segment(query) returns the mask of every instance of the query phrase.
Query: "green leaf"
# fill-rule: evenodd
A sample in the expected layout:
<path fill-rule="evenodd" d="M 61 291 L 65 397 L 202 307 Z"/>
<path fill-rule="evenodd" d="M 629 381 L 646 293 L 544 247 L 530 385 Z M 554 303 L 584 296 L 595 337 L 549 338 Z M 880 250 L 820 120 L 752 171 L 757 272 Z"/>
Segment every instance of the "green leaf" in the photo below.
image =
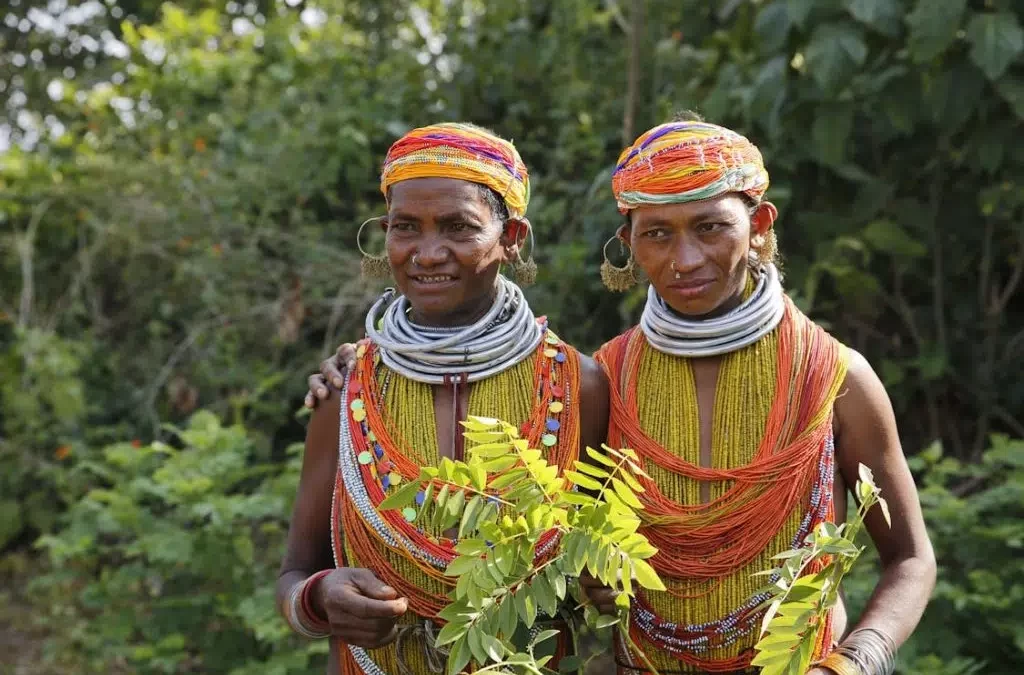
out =
<path fill-rule="evenodd" d="M 518 623 L 517 612 L 513 595 L 507 593 L 503 598 L 498 611 L 500 632 L 506 640 L 511 639 L 515 633 Z"/>
<path fill-rule="evenodd" d="M 538 644 L 555 636 L 559 635 L 561 631 L 557 630 L 549 629 L 540 632 L 537 636 L 533 639 L 532 644 Z"/>
<path fill-rule="evenodd" d="M 587 474 L 596 478 L 604 479 L 610 476 L 609 472 L 604 469 L 582 462 L 576 462 L 576 466 L 580 472 Z"/>
<path fill-rule="evenodd" d="M 487 552 L 489 548 L 483 539 L 470 538 L 461 540 L 454 546 L 454 551 L 462 555 L 482 556 Z"/>
<path fill-rule="evenodd" d="M 466 638 L 462 637 L 453 645 L 448 659 L 447 670 L 448 675 L 456 675 L 463 672 L 463 670 L 469 663 L 471 656 L 471 652 Z"/>
<path fill-rule="evenodd" d="M 439 631 L 435 641 L 435 646 L 440 647 L 455 641 L 465 635 L 468 630 L 468 624 L 464 622 L 449 622 Z"/>
<path fill-rule="evenodd" d="M 506 544 L 498 544 L 493 548 L 492 553 L 494 563 L 501 572 L 506 577 L 511 574 L 515 560 L 513 551 L 510 545 Z"/>
<path fill-rule="evenodd" d="M 471 532 L 475 528 L 476 518 L 480 510 L 483 503 L 483 499 L 481 495 L 475 495 L 469 502 L 464 511 L 461 520 L 458 533 L 459 539 L 462 539 L 467 532 Z"/>
<path fill-rule="evenodd" d="M 970 58 L 985 74 L 992 81 L 997 80 L 1024 50 L 1024 33 L 1019 24 L 1015 14 L 1008 12 L 976 14 L 971 20 L 966 31 L 967 39 L 971 45 Z"/>
<path fill-rule="evenodd" d="M 467 431 L 463 433 L 465 439 L 478 444 L 469 451 L 474 454 L 479 451 L 481 447 L 489 445 L 502 445 L 506 447 L 511 446 L 507 441 L 507 435 L 500 431 Z"/>
<path fill-rule="evenodd" d="M 471 465 L 469 469 L 473 488 L 479 491 L 484 491 L 487 486 L 487 475 L 485 470 L 479 465 Z"/>
<path fill-rule="evenodd" d="M 590 505 L 596 503 L 597 500 L 593 497 L 589 495 L 577 492 L 563 492 L 560 496 L 561 501 L 571 504 L 582 506 Z"/>
<path fill-rule="evenodd" d="M 618 617 L 614 615 L 602 614 L 597 619 L 594 626 L 599 629 L 617 625 L 619 621 Z"/>
<path fill-rule="evenodd" d="M 529 587 L 536 600 L 539 609 L 547 616 L 554 616 L 557 612 L 558 604 L 558 600 L 546 577 L 542 574 L 537 574 L 533 579 Z"/>
<path fill-rule="evenodd" d="M 967 0 L 918 0 L 915 9 L 905 18 L 909 28 L 908 48 L 915 62 L 922 63 L 929 62 L 944 52 L 955 41 Z"/>
<path fill-rule="evenodd" d="M 924 257 L 927 253 L 927 248 L 918 240 L 910 236 L 903 228 L 891 221 L 880 220 L 871 222 L 864 230 L 862 235 L 869 245 L 876 250 L 901 258 L 909 260 Z"/>
<path fill-rule="evenodd" d="M 493 418 L 470 415 L 468 415 L 466 420 L 461 423 L 466 428 L 472 431 L 487 431 L 499 426 L 501 422 L 499 419 Z"/>
<path fill-rule="evenodd" d="M 799 27 L 803 27 L 807 18 L 815 4 L 816 0 L 787 0 L 787 12 L 793 24 Z"/>
<path fill-rule="evenodd" d="M 507 469 L 519 462 L 519 458 L 514 455 L 506 455 L 487 460 L 480 465 L 482 469 L 490 473 L 497 473 Z"/>
<path fill-rule="evenodd" d="M 650 590 L 662 591 L 667 590 L 652 566 L 644 560 L 640 559 L 635 559 L 630 562 L 632 562 L 634 575 L 638 583 L 643 587 Z"/>
<path fill-rule="evenodd" d="M 491 459 L 511 454 L 512 444 L 506 442 L 502 443 L 487 443 L 470 448 L 469 452 L 474 466 L 478 466 L 481 460 Z"/>
<path fill-rule="evenodd" d="M 452 561 L 445 570 L 445 575 L 448 576 L 456 577 L 466 573 L 481 563 L 481 559 L 475 556 L 459 556 Z"/>
<path fill-rule="evenodd" d="M 536 620 L 537 606 L 536 602 L 529 592 L 529 587 L 524 585 L 515 594 L 514 598 L 516 609 L 520 618 L 527 628 L 531 628 Z"/>
<path fill-rule="evenodd" d="M 566 595 L 567 587 L 565 576 L 559 572 L 555 565 L 550 565 L 545 568 L 545 573 L 554 593 L 559 600 L 563 599 Z"/>
<path fill-rule="evenodd" d="M 1024 120 L 1024 78 L 1018 77 L 1005 76 L 996 83 L 996 89 L 1000 96 L 1010 104 L 1011 108 L 1018 119 Z"/>
<path fill-rule="evenodd" d="M 563 657 L 559 660 L 558 667 L 560 673 L 577 673 L 583 666 L 583 661 L 581 657 L 577 655 L 568 655 Z"/>
<path fill-rule="evenodd" d="M 849 23 L 828 23 L 816 28 L 805 53 L 806 70 L 825 92 L 836 92 L 845 85 L 859 65 L 863 64 L 867 56 L 867 50 L 861 29 L 857 26 Z"/>
<path fill-rule="evenodd" d="M 586 450 L 587 455 L 599 463 L 612 468 L 616 467 L 617 463 L 600 452 L 588 446 Z M 577 461 L 573 463 L 578 467 L 583 462 Z"/>
<path fill-rule="evenodd" d="M 895 0 L 844 0 L 844 5 L 849 13 L 857 20 L 871 27 L 888 36 L 893 37 L 898 34 L 903 11 L 900 3 Z"/>
<path fill-rule="evenodd" d="M 567 470 L 563 474 L 575 484 L 582 488 L 594 490 L 599 490 L 603 487 L 601 483 L 594 479 L 581 473 Z"/>
<path fill-rule="evenodd" d="M 852 130 L 853 122 L 853 108 L 848 105 L 828 105 L 817 108 L 811 131 L 811 136 L 815 156 L 824 164 L 828 166 L 837 166 L 843 163 L 847 143 Z"/>
<path fill-rule="evenodd" d="M 931 107 L 933 121 L 946 128 L 944 133 L 951 133 L 959 129 L 970 119 L 982 96 L 985 80 L 977 68 L 964 59 L 935 77 L 926 94 L 925 104 Z"/>
<path fill-rule="evenodd" d="M 622 480 L 612 477 L 612 485 L 616 494 L 623 502 L 634 509 L 643 509 L 643 505 L 628 486 Z"/>
<path fill-rule="evenodd" d="M 488 655 L 484 647 L 483 638 L 484 636 L 479 626 L 474 625 L 469 631 L 467 635 L 468 644 L 474 660 L 479 664 L 487 663 Z"/>
<path fill-rule="evenodd" d="M 463 510 L 466 505 L 466 492 L 464 489 L 460 489 L 457 493 L 448 500 L 446 510 L 449 516 L 453 518 L 457 517 Z"/>
<path fill-rule="evenodd" d="M 505 654 L 505 650 L 500 641 L 493 636 L 489 635 L 484 635 L 482 638 L 483 645 L 487 656 L 494 662 L 500 662 Z"/>
<path fill-rule="evenodd" d="M 416 495 L 422 487 L 420 483 L 414 481 L 406 484 L 383 500 L 378 507 L 379 511 L 403 508 L 414 500 Z"/>
<path fill-rule="evenodd" d="M 788 664 L 793 658 L 793 654 L 787 651 L 782 653 L 766 652 L 759 653 L 751 662 L 751 666 L 770 667 L 779 664 Z"/>
<path fill-rule="evenodd" d="M 777 0 L 765 6 L 758 12 L 754 26 L 759 51 L 763 54 L 770 54 L 781 50 L 785 47 L 791 27 L 790 15 L 785 0 Z"/>

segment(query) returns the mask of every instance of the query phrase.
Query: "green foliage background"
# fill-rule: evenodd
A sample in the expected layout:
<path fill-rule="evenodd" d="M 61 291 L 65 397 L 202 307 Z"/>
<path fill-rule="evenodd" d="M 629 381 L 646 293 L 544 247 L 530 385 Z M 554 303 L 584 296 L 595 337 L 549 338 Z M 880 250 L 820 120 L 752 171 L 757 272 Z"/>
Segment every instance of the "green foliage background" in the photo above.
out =
<path fill-rule="evenodd" d="M 888 385 L 906 447 L 914 459 L 940 561 L 940 584 L 926 619 L 904 654 L 902 674 L 1024 673 L 1023 454 L 1024 420 L 1024 143 L 1024 7 L 1012 0 L 354 0 L 229 2 L 125 0 L 77 3 L 10 0 L 0 14 L 0 234 L 0 571 L 5 579 L 0 626 L 0 670 L 20 672 L 187 673 L 314 673 L 323 647 L 297 648 L 272 613 L 271 590 L 294 485 L 304 376 L 338 341 L 358 336 L 362 313 L 377 290 L 358 280 L 354 236 L 359 223 L 383 209 L 376 182 L 380 159 L 393 138 L 414 126 L 446 119 L 472 120 L 515 140 L 532 172 L 540 279 L 529 295 L 563 336 L 590 350 L 634 322 L 644 295 L 613 296 L 598 281 L 601 246 L 620 221 L 610 197 L 609 174 L 624 138 L 689 108 L 750 134 L 767 157 L 790 293 L 806 311 L 868 357 Z M 851 600 L 862 603 L 870 578 L 851 582 Z"/>

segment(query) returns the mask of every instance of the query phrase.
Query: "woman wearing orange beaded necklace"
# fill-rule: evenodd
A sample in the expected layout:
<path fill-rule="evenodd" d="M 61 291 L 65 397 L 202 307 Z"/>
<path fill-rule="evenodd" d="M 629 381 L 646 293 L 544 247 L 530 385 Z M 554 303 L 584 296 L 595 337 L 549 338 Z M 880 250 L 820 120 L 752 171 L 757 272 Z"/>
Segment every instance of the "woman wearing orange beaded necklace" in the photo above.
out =
<path fill-rule="evenodd" d="M 436 616 L 454 582 L 442 573 L 454 555 L 452 533 L 420 531 L 409 515 L 375 508 L 399 484 L 418 475 L 419 467 L 462 454 L 458 424 L 468 414 L 496 415 L 521 422 L 523 435 L 562 466 L 579 456 L 580 447 L 600 445 L 607 423 L 607 385 L 599 368 L 553 334 L 544 318 L 534 318 L 517 286 L 498 274 L 502 263 L 525 269 L 519 249 L 530 226 L 524 216 L 530 192 L 527 171 L 512 144 L 472 125 L 443 124 L 414 130 L 393 145 L 384 164 L 381 186 L 387 200 L 387 264 L 400 294 L 386 293 L 366 317 L 367 339 L 359 343 L 352 369 L 337 382 L 339 390 L 315 411 L 308 430 L 303 469 L 278 590 L 279 603 L 291 626 L 303 636 L 331 638 L 329 674 L 425 675 L 443 667 L 444 654 L 434 649 L 432 636 L 441 623 Z M 370 259 L 364 270 L 382 267 L 382 259 Z M 556 541 L 537 548 L 543 556 Z M 588 404 L 584 412 L 578 402 L 585 396 Z"/>
<path fill-rule="evenodd" d="M 868 363 L 808 319 L 784 296 L 775 264 L 774 205 L 762 199 L 769 183 L 759 150 L 742 135 L 692 118 L 661 125 L 640 136 L 619 158 L 612 187 L 626 221 L 616 235 L 631 255 L 624 269 L 605 264 L 601 274 L 612 290 L 625 290 L 643 273 L 652 282 L 641 325 L 607 343 L 596 356 L 609 375 L 612 407 L 608 444 L 637 449 L 652 477 L 641 495 L 643 532 L 660 551 L 651 561 L 669 590 L 645 595 L 631 609 L 631 636 L 662 673 L 754 673 L 750 665 L 763 613 L 756 590 L 765 582 L 752 574 L 773 566 L 770 557 L 799 544 L 814 525 L 846 514 L 846 487 L 855 483 L 859 463 L 870 467 L 892 510 L 892 530 L 875 510 L 865 523 L 881 555 L 883 575 L 862 618 L 846 637 L 845 612 L 838 611 L 818 648 L 813 675 L 891 675 L 895 650 L 916 626 L 935 581 L 935 563 L 912 478 L 900 448 L 893 411 L 882 385 Z M 622 674 L 644 671 L 621 640 L 616 655 Z M 589 580 L 589 597 L 604 610 L 613 611 L 609 592 Z"/>

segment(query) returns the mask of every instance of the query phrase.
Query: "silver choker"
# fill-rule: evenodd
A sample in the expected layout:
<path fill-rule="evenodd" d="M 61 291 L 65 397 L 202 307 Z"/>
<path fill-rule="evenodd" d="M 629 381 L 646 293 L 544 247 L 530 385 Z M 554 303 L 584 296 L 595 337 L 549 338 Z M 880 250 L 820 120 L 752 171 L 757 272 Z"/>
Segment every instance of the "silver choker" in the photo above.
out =
<path fill-rule="evenodd" d="M 528 358 L 538 346 L 542 338 L 543 329 L 537 322 L 520 288 L 500 275 L 497 280 L 497 295 L 493 304 L 486 314 L 470 325 L 451 327 L 429 327 L 413 323 L 409 317 L 410 304 L 407 298 L 389 288 L 377 301 L 366 316 L 365 327 L 367 336 L 378 346 L 383 362 L 396 372 L 412 380 L 434 385 L 475 382 L 504 371 Z"/>
<path fill-rule="evenodd" d="M 751 296 L 740 305 L 722 316 L 701 320 L 688 320 L 675 313 L 657 293 L 653 285 L 649 286 L 648 297 L 640 324 L 649 344 L 656 350 L 670 355 L 691 358 L 714 356 L 729 353 L 753 344 L 772 331 L 780 322 L 785 310 L 784 295 L 775 265 L 767 265 L 758 272 L 756 286 Z"/>

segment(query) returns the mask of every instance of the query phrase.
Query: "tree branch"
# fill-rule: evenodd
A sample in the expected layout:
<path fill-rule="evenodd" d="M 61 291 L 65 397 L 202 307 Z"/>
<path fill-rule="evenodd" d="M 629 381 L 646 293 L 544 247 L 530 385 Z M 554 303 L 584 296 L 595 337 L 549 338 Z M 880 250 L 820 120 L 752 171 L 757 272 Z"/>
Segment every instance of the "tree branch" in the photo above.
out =
<path fill-rule="evenodd" d="M 635 138 L 636 114 L 638 104 L 641 73 L 642 41 L 645 34 L 645 0 L 632 0 L 631 11 L 631 18 L 628 43 L 629 47 L 627 92 L 623 117 L 622 142 L 623 147 L 630 145 Z"/>
<path fill-rule="evenodd" d="M 43 216 L 52 204 L 52 200 L 45 200 L 35 208 L 25 232 L 17 243 L 17 250 L 20 260 L 22 281 L 17 326 L 22 329 L 26 328 L 29 323 L 34 297 L 34 274 L 33 270 L 34 246 L 38 226 Z"/>

